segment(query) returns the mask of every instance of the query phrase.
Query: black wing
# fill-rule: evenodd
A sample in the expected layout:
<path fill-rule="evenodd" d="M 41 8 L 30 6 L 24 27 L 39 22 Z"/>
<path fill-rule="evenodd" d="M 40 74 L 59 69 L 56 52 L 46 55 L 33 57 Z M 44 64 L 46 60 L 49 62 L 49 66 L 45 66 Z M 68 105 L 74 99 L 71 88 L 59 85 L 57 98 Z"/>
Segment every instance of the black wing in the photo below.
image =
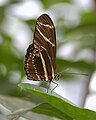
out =
<path fill-rule="evenodd" d="M 56 41 L 55 28 L 53 23 L 50 17 L 46 14 L 42 14 L 37 20 L 35 28 L 34 38 L 33 40 L 33 44 L 29 45 L 29 48 L 27 49 L 27 53 L 25 57 L 25 67 L 24 67 L 26 74 L 28 78 L 28 79 L 33 80 L 40 80 L 51 81 L 54 77 L 56 73 L 55 70 L 56 72 Z"/>

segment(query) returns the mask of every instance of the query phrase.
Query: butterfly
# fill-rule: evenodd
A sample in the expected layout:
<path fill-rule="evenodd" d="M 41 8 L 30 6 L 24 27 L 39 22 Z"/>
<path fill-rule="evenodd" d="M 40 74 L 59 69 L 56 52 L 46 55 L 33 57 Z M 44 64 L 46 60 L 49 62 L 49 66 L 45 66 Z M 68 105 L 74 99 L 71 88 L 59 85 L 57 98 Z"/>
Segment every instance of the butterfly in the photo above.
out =
<path fill-rule="evenodd" d="M 29 45 L 28 50 L 27 48 L 27 52 L 25 56 L 25 67 L 24 65 L 25 72 L 27 76 L 27 77 L 29 80 L 38 81 L 45 81 L 50 83 L 53 82 L 54 79 L 59 79 L 59 75 L 57 74 L 56 73 L 56 40 L 55 27 L 52 20 L 51 19 L 48 14 L 43 14 L 39 17 L 38 17 L 36 22 L 34 35 L 33 38 L 33 43 Z"/>

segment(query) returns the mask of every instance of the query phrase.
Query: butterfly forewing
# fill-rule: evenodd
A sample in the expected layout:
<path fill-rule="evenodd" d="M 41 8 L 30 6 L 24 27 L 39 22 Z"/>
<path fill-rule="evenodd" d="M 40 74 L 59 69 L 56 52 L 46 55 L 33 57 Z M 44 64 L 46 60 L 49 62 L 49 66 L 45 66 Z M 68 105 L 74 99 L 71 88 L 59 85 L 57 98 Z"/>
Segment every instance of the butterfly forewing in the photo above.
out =
<path fill-rule="evenodd" d="M 33 80 L 40 80 L 51 81 L 53 77 L 54 79 L 56 67 L 56 41 L 55 28 L 53 23 L 51 19 L 47 14 L 44 14 L 42 15 L 38 18 L 36 23 L 34 36 L 33 40 L 33 44 L 31 44 L 27 50 L 27 53 L 25 57 L 25 71 L 28 78 L 28 79 Z"/>

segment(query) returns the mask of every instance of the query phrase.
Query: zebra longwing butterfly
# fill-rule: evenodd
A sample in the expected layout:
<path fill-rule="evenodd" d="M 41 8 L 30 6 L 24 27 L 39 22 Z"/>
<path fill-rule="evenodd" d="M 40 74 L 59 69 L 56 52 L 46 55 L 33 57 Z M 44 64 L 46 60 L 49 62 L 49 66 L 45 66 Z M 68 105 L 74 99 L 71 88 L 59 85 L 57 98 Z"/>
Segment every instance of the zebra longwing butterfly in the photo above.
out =
<path fill-rule="evenodd" d="M 53 23 L 50 17 L 46 14 L 42 14 L 37 20 L 36 23 L 34 35 L 33 40 L 33 44 L 30 44 L 27 50 L 27 52 L 25 58 L 25 64 L 24 68 L 28 79 L 30 80 L 37 81 L 46 81 L 50 83 L 53 79 L 55 79 L 57 75 L 56 74 L 56 41 L 55 28 Z"/>

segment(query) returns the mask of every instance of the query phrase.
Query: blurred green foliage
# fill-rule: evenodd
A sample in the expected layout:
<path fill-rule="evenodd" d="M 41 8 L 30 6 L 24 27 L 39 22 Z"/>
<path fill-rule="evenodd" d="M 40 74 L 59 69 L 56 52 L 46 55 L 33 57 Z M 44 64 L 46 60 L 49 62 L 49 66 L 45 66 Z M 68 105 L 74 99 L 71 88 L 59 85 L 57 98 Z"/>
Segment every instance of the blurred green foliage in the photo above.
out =
<path fill-rule="evenodd" d="M 89 12 L 84 11 L 80 12 L 79 17 L 79 22 L 76 26 L 76 24 L 72 25 L 67 25 L 64 23 L 71 22 L 70 20 L 68 21 L 60 14 L 56 13 L 53 6 L 57 4 L 57 9 L 55 8 L 58 13 L 58 3 L 62 4 L 66 3 L 69 5 L 73 5 L 72 1 L 70 0 L 48 0 L 50 1 L 44 0 L 40 1 L 43 6 L 45 11 L 49 11 L 53 13 L 54 13 L 55 19 L 55 23 L 57 35 L 57 52 L 64 44 L 64 46 L 70 43 L 71 45 L 71 43 L 77 46 L 72 55 L 73 55 L 74 60 L 70 59 L 71 57 L 68 59 L 62 58 L 57 56 L 57 73 L 62 71 L 67 68 L 75 69 L 75 71 L 78 71 L 82 73 L 88 73 L 89 75 L 88 81 L 90 81 L 92 76 L 96 69 L 96 11 L 94 7 L 93 10 Z M 13 44 L 14 39 L 12 35 L 8 34 L 4 29 L 7 29 L 7 16 L 9 17 L 7 13 L 7 10 L 10 6 L 18 4 L 23 2 L 24 1 L 15 0 L 11 0 L 4 5 L 0 5 L 0 94 L 4 95 L 17 96 L 26 96 L 26 94 L 24 93 L 19 89 L 17 85 L 23 80 L 25 76 L 24 69 L 24 55 L 25 53 L 21 54 L 23 53 Z M 34 18 L 25 20 L 13 15 L 17 20 L 28 26 L 28 28 L 33 32 L 30 27 L 35 26 L 35 24 L 36 20 Z M 91 52 L 86 59 L 74 59 L 84 50 L 90 50 Z M 72 76 L 73 75 L 66 75 L 62 74 L 60 79 L 67 80 L 71 80 Z M 36 101 L 34 100 L 38 99 L 31 95 L 27 93 L 30 97 L 31 96 L 31 100 Z M 73 23 L 75 23 L 74 20 Z M 18 43 L 19 42 L 15 43 L 18 44 Z M 67 51 L 62 51 L 65 52 Z M 38 100 L 39 102 L 39 97 Z"/>

